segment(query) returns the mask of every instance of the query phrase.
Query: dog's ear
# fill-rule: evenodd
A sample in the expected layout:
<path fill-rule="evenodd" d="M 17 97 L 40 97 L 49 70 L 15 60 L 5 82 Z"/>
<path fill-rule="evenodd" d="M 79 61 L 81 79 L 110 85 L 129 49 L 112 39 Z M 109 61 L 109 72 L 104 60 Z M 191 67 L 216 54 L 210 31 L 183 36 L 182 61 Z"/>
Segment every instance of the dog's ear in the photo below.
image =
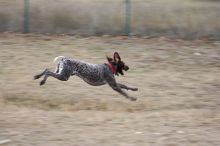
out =
<path fill-rule="evenodd" d="M 106 55 L 106 60 L 107 58 L 108 62 L 112 62 L 113 60 L 113 59 L 107 56 Z"/>
<path fill-rule="evenodd" d="M 115 52 L 113 56 L 114 60 L 114 61 L 118 62 L 117 61 L 121 61 L 121 60 L 120 56 L 118 52 Z M 117 60 L 117 59 L 118 59 L 119 60 Z"/>

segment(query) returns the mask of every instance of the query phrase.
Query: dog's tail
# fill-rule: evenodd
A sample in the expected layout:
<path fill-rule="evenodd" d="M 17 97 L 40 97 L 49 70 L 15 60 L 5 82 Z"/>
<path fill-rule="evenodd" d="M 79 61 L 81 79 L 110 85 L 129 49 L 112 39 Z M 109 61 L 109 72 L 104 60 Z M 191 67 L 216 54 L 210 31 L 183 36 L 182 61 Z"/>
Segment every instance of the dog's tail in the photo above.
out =
<path fill-rule="evenodd" d="M 55 63 L 60 61 L 62 59 L 66 57 L 63 56 L 59 56 L 55 57 L 53 62 Z"/>

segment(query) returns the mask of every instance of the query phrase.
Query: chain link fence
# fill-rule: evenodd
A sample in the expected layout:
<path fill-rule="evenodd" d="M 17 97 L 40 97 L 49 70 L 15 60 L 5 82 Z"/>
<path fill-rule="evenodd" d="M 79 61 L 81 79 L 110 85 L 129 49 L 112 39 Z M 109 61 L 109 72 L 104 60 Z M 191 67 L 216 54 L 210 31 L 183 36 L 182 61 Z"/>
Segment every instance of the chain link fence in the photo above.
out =
<path fill-rule="evenodd" d="M 175 0 L 98 0 L 22 0 L 1 0 L 0 5 L 0 31 L 32 32 L 33 33 L 63 33 L 68 34 L 89 36 L 92 35 L 124 35 L 147 36 L 167 36 L 185 38 L 194 38 L 207 37 L 220 39 L 220 2 L 216 1 L 186 0 L 187 1 Z"/>

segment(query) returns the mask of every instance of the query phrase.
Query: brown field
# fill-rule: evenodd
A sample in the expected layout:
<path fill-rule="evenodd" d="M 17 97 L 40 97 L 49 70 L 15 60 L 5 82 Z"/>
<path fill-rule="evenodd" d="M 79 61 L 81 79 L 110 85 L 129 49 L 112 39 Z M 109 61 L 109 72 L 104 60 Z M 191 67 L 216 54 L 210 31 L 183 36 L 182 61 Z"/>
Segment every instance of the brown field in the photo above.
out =
<path fill-rule="evenodd" d="M 159 38 L 113 37 L 106 36 L 102 37 L 87 37 L 46 35 L 28 34 L 28 35 L 9 33 L 0 33 L 0 141 L 7 139 L 11 140 L 4 146 L 208 146 L 220 146 L 220 41 L 197 40 L 191 41 L 176 39 Z M 114 51 L 118 51 L 121 55 L 123 59 L 131 68 L 124 77 L 116 77 L 119 82 L 138 87 L 138 92 L 128 92 L 129 94 L 138 98 L 137 102 L 131 102 L 117 93 L 107 86 L 93 87 L 87 84 L 77 77 L 73 76 L 68 82 L 61 82 L 50 77 L 44 87 L 39 87 L 39 80 L 34 81 L 32 76 L 38 73 L 46 67 L 54 69 L 53 58 L 59 55 L 63 55 L 93 63 L 102 63 L 106 62 L 105 55 L 111 55 Z"/>

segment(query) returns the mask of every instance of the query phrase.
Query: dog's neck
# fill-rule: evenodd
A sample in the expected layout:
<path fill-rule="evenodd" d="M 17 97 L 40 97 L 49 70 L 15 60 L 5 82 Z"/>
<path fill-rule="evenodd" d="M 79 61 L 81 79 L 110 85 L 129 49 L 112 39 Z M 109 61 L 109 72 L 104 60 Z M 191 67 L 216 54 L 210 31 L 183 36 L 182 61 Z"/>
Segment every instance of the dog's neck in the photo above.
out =
<path fill-rule="evenodd" d="M 114 66 L 110 63 L 107 64 L 109 68 L 112 72 L 114 75 L 116 72 L 116 68 L 114 68 Z"/>

